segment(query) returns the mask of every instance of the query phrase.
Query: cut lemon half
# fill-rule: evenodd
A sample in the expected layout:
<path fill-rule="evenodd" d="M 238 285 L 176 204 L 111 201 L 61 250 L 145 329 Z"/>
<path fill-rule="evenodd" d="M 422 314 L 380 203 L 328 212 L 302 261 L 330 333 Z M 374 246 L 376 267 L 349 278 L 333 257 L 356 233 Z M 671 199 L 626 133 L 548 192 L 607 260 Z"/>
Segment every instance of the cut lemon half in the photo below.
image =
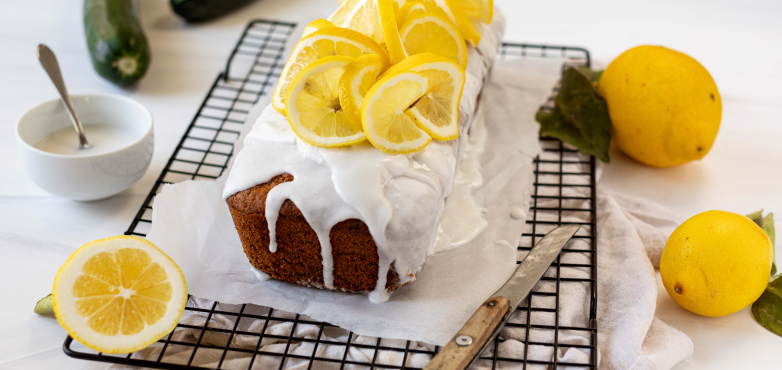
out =
<path fill-rule="evenodd" d="M 384 71 L 382 62 L 378 56 L 370 54 L 364 54 L 346 66 L 345 71 L 339 82 L 339 99 L 343 110 L 353 122 L 360 124 L 361 120 L 361 109 L 365 95 L 375 83 L 380 74 Z"/>
<path fill-rule="evenodd" d="M 454 0 L 421 0 L 428 9 L 436 8 L 448 19 L 456 26 L 463 37 L 467 42 L 474 46 L 479 44 L 481 36 L 464 13 L 454 2 Z"/>
<path fill-rule="evenodd" d="M 303 32 L 302 37 L 303 38 L 321 29 L 331 27 L 335 27 L 335 25 L 325 19 L 318 19 L 308 24 L 305 28 Z"/>
<path fill-rule="evenodd" d="M 396 15 L 397 23 L 398 27 L 402 27 L 407 19 L 429 12 L 430 12 L 422 2 L 418 1 L 411 1 L 406 3 L 397 11 Z"/>
<path fill-rule="evenodd" d="M 283 69 L 272 99 L 272 105 L 280 113 L 287 115 L 284 100 L 291 83 L 298 73 L 311 63 L 323 57 L 340 55 L 355 58 L 363 54 L 376 54 L 380 56 L 385 66 L 390 66 L 388 55 L 380 45 L 368 37 L 356 31 L 338 27 L 327 27 L 319 30 L 300 40 L 296 46 Z"/>
<path fill-rule="evenodd" d="M 72 254 L 56 274 L 52 292 L 54 312 L 60 324 L 75 339 L 92 349 L 106 353 L 129 353 L 145 348 L 172 331 L 181 317 L 188 298 L 185 277 L 177 265 L 159 249 L 145 239 L 133 236 L 117 236 L 87 243 Z"/>
<path fill-rule="evenodd" d="M 414 105 L 408 113 L 415 118 L 417 125 L 435 139 L 445 141 L 454 139 L 459 136 L 459 105 L 465 81 L 464 71 L 454 62 L 450 59 L 429 53 L 422 53 L 410 57 L 388 70 L 381 78 L 402 71 L 412 71 L 422 74 L 427 77 L 429 84 L 427 91 Z"/>
<path fill-rule="evenodd" d="M 467 17 L 487 24 L 491 22 L 493 17 L 493 0 L 454 0 L 454 2 L 463 12 Z"/>
<path fill-rule="evenodd" d="M 467 63 L 466 43 L 454 25 L 441 15 L 434 13 L 425 13 L 409 19 L 402 27 L 400 31 L 404 46 L 408 54 L 412 55 L 424 53 L 433 53 L 450 59 L 458 63 L 461 68 L 465 70 Z"/>
<path fill-rule="evenodd" d="M 414 119 L 408 115 L 409 107 L 424 95 L 428 88 L 429 82 L 423 74 L 403 70 L 389 74 L 377 81 L 367 93 L 362 106 L 362 124 L 367 137 L 373 145 L 384 152 L 391 154 L 405 154 L 421 150 L 431 141 L 431 137 L 417 126 Z"/>
<path fill-rule="evenodd" d="M 286 96 L 287 118 L 290 125 L 299 138 L 312 145 L 324 147 L 332 147 L 352 145 L 366 139 L 360 121 L 355 121 L 342 110 L 339 91 L 339 83 L 346 67 L 355 59 L 344 56 L 332 56 L 320 59 L 310 64 L 299 73 L 291 84 Z"/>

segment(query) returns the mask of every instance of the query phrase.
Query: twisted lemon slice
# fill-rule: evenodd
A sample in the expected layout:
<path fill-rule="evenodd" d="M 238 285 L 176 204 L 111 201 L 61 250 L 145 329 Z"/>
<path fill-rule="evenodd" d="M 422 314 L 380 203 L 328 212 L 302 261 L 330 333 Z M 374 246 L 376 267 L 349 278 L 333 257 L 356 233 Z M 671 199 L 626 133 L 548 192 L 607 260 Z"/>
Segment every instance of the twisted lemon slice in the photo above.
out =
<path fill-rule="evenodd" d="M 326 19 L 318 19 L 308 24 L 305 28 L 303 32 L 302 37 L 303 38 L 321 29 L 331 27 L 337 27 Z"/>
<path fill-rule="evenodd" d="M 459 6 L 455 4 L 454 0 L 421 0 L 430 12 L 434 8 L 448 19 L 456 26 L 463 37 L 467 42 L 474 46 L 479 44 L 481 36 Z"/>
<path fill-rule="evenodd" d="M 355 123 L 361 126 L 361 108 L 366 94 L 374 84 L 379 76 L 384 70 L 381 59 L 377 56 L 372 54 L 365 54 L 348 64 L 339 82 L 339 99 L 343 110 L 348 117 Z"/>
<path fill-rule="evenodd" d="M 465 70 L 467 63 L 467 55 L 465 43 L 461 35 L 452 23 L 442 16 L 435 13 L 425 13 L 420 15 L 409 18 L 401 28 L 400 32 L 404 47 L 409 55 L 425 53 L 433 53 L 453 60 L 458 63 L 461 68 Z"/>
<path fill-rule="evenodd" d="M 362 124 L 367 137 L 374 146 L 383 151 L 390 154 L 403 154 L 417 151 L 422 149 L 431 141 L 431 137 L 417 126 L 414 119 L 408 115 L 409 107 L 425 94 L 429 86 L 427 78 L 422 74 L 404 70 L 388 73 L 374 84 L 365 97 L 362 107 Z"/>
<path fill-rule="evenodd" d="M 493 0 L 454 0 L 454 2 L 464 13 L 468 18 L 485 23 L 491 23 L 493 16 Z"/>
<path fill-rule="evenodd" d="M 459 136 L 459 105 L 465 81 L 464 71 L 453 60 L 429 53 L 422 53 L 410 57 L 389 69 L 381 78 L 400 71 L 411 71 L 425 75 L 430 83 L 426 93 L 412 106 L 408 113 L 415 118 L 417 125 L 435 139 L 445 141 L 454 139 Z"/>
<path fill-rule="evenodd" d="M 352 120 L 343 110 L 340 102 L 339 83 L 347 65 L 354 61 L 353 58 L 342 56 L 331 56 L 322 58 L 310 64 L 299 73 L 291 84 L 286 96 L 285 104 L 288 112 L 287 119 L 296 135 L 306 142 L 315 146 L 328 147 L 346 146 L 360 142 L 366 139 L 360 122 Z"/>
<path fill-rule="evenodd" d="M 286 114 L 285 97 L 292 81 L 305 67 L 321 58 L 329 56 L 346 56 L 355 58 L 363 54 L 376 54 L 380 56 L 385 66 L 390 66 L 388 55 L 380 45 L 370 38 L 358 32 L 348 29 L 337 27 L 327 27 L 318 30 L 299 41 L 283 69 L 272 99 L 272 106 L 282 114 Z"/>
<path fill-rule="evenodd" d="M 106 353 L 129 353 L 145 348 L 173 330 L 181 316 L 188 298 L 185 279 L 181 270 L 169 257 L 147 240 L 133 236 L 117 236 L 110 238 L 97 240 L 84 245 L 74 252 L 56 274 L 52 292 L 54 312 L 59 322 L 72 337 L 92 349 Z"/>
<path fill-rule="evenodd" d="M 422 2 L 418 1 L 409 1 L 402 6 L 396 13 L 397 24 L 400 29 L 407 19 L 429 12 L 430 12 Z"/>

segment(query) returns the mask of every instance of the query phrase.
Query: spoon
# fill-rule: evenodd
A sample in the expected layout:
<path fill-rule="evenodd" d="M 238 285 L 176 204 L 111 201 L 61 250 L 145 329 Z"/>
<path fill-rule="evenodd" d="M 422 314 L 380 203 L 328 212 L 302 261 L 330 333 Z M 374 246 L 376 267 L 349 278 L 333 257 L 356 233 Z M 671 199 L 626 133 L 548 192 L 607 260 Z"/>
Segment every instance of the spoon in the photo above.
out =
<path fill-rule="evenodd" d="M 39 44 L 37 48 L 37 56 L 42 66 L 45 70 L 59 92 L 61 99 L 67 110 L 71 120 L 74 125 L 79 137 L 79 149 L 89 149 L 91 146 L 87 140 L 81 122 L 77 116 L 71 99 L 68 93 L 55 55 L 45 44 Z"/>

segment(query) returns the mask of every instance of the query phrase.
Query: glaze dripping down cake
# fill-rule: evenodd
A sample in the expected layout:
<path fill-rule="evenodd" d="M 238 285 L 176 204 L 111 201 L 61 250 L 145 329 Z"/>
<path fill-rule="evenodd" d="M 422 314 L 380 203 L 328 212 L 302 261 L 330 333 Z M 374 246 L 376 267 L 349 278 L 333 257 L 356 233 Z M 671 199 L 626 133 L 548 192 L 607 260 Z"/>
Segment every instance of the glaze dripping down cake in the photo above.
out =
<path fill-rule="evenodd" d="M 460 142 L 464 140 L 480 106 L 480 94 L 499 46 L 504 27 L 504 18 L 495 10 L 491 24 L 476 24 L 482 39 L 476 47 L 468 46 L 464 88 L 459 103 L 459 137 L 449 141 L 432 140 L 423 150 L 407 154 L 387 154 L 366 141 L 346 147 L 330 148 L 310 145 L 295 134 L 287 117 L 268 105 L 244 140 L 244 147 L 236 156 L 223 193 L 248 259 L 261 276 L 318 288 L 368 294 L 373 303 L 388 300 L 389 293 L 411 282 L 433 250 L 436 233 L 443 211 L 445 199 L 450 193 L 460 156 Z"/>

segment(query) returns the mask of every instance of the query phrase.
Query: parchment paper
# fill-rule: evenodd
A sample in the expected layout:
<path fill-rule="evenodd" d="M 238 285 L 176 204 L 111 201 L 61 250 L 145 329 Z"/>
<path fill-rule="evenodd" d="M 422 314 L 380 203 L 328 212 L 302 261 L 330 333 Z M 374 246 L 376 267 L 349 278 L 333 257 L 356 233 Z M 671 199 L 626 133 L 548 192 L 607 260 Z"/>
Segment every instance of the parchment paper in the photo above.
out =
<path fill-rule="evenodd" d="M 263 282 L 257 280 L 245 255 L 227 208 L 221 197 L 225 177 L 214 181 L 189 181 L 165 186 L 154 201 L 153 222 L 148 238 L 173 258 L 185 273 L 190 295 L 234 304 L 251 303 L 301 314 L 345 328 L 361 335 L 419 341 L 441 345 L 449 341 L 477 307 L 504 283 L 516 267 L 516 250 L 525 220 L 511 218 L 511 208 L 528 209 L 533 177 L 532 159 L 538 152 L 538 127 L 533 114 L 546 99 L 559 76 L 561 60 L 525 59 L 497 63 L 490 82 L 483 91 L 483 106 L 488 134 L 485 151 L 481 157 L 483 184 L 473 193 L 486 209 L 487 228 L 472 241 L 460 247 L 433 255 L 416 276 L 417 280 L 393 293 L 389 302 L 374 305 L 363 295 L 326 291 L 274 280 Z M 239 144 L 268 101 L 262 100 L 252 109 Z"/>

